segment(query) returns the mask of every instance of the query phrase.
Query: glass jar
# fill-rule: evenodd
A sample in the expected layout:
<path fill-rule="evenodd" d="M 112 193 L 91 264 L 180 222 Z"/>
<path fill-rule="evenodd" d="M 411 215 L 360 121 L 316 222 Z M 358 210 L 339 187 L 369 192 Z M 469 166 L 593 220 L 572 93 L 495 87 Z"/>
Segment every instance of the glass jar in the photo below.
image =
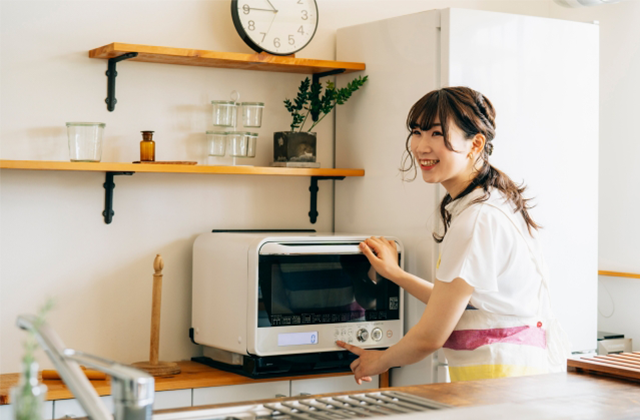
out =
<path fill-rule="evenodd" d="M 206 131 L 208 146 L 208 154 L 211 156 L 223 156 L 225 155 L 228 132 L 220 132 Z"/>
<path fill-rule="evenodd" d="M 228 127 L 232 127 L 236 125 L 237 107 L 236 103 L 232 101 L 211 101 L 213 109 L 213 125 L 216 126 Z"/>
<path fill-rule="evenodd" d="M 246 157 L 247 153 L 247 145 L 248 133 L 244 132 L 233 131 L 227 133 L 228 145 L 229 151 L 229 155 L 233 157 Z"/>
<path fill-rule="evenodd" d="M 44 419 L 44 404 L 47 388 L 44 384 L 39 383 L 38 374 L 38 363 L 34 361 L 30 363 L 23 363 L 22 370 L 18 384 L 10 389 L 10 402 L 12 406 L 14 420 L 40 420 Z"/>
<path fill-rule="evenodd" d="M 242 122 L 244 127 L 253 127 L 257 128 L 261 127 L 262 117 L 264 107 L 264 103 L 260 102 L 244 102 L 240 104 L 242 107 Z"/>
<path fill-rule="evenodd" d="M 247 152 L 246 157 L 250 157 L 252 158 L 256 156 L 257 141 L 258 135 L 257 133 L 247 133 Z"/>
<path fill-rule="evenodd" d="M 140 143 L 140 162 L 151 162 L 155 161 L 155 143 L 152 138 L 154 131 L 141 131 L 142 135 L 143 135 L 143 139 Z"/>
<path fill-rule="evenodd" d="M 70 160 L 73 162 L 100 162 L 102 150 L 102 140 L 105 124 L 94 122 L 66 122 L 68 138 Z"/>

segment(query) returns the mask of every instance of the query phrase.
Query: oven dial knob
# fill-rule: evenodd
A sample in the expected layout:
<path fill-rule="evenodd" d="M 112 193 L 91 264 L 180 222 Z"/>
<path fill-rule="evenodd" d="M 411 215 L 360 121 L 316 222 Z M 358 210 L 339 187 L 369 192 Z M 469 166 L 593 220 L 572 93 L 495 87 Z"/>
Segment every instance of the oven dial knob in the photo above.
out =
<path fill-rule="evenodd" d="M 369 334 L 367 330 L 363 328 L 360 328 L 356 333 L 356 337 L 358 341 L 363 342 L 367 341 Z"/>
<path fill-rule="evenodd" d="M 379 328 L 374 328 L 371 333 L 371 336 L 374 341 L 379 341 L 382 339 L 383 335 L 383 333 L 381 329 Z"/>

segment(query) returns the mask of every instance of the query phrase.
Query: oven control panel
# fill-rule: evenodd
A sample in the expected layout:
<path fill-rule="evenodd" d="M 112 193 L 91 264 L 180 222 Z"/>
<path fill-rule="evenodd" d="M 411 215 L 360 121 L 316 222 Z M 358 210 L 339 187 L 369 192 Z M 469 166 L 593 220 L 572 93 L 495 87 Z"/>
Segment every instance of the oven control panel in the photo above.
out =
<path fill-rule="evenodd" d="M 334 331 L 334 336 L 336 340 L 340 340 L 350 344 L 367 343 L 373 343 L 381 341 L 384 335 L 382 328 L 376 327 L 371 329 L 366 327 L 359 326 L 354 328 L 350 327 L 346 327 L 336 328 Z M 389 330 L 387 336 L 391 337 L 393 331 Z"/>

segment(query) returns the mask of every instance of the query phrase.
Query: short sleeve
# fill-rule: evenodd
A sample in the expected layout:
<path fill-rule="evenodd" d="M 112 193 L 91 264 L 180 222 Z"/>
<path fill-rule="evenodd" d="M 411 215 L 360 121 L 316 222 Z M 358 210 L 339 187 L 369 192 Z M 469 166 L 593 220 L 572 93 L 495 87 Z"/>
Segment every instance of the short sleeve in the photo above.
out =
<path fill-rule="evenodd" d="M 437 279 L 444 282 L 450 282 L 457 278 L 461 278 L 475 289 L 487 292 L 498 291 L 498 260 L 504 260 L 506 250 L 499 250 L 497 245 L 502 228 L 502 222 L 489 205 L 475 204 L 466 209 L 454 219 L 442 243 L 440 261 L 436 274 Z"/>

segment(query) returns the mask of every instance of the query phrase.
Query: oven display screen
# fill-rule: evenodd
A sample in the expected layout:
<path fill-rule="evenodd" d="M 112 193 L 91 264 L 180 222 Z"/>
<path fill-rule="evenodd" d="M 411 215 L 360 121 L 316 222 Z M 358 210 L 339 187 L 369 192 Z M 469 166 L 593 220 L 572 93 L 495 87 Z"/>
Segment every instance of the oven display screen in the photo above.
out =
<path fill-rule="evenodd" d="M 270 327 L 292 325 L 305 325 L 383 320 L 399 320 L 400 288 L 392 282 L 378 275 L 373 269 L 365 256 L 361 254 L 350 255 L 260 256 L 259 277 L 258 327 Z"/>
<path fill-rule="evenodd" d="M 285 346 L 308 345 L 314 345 L 318 343 L 318 331 L 313 331 L 311 332 L 290 333 L 278 334 L 278 346 Z"/>

